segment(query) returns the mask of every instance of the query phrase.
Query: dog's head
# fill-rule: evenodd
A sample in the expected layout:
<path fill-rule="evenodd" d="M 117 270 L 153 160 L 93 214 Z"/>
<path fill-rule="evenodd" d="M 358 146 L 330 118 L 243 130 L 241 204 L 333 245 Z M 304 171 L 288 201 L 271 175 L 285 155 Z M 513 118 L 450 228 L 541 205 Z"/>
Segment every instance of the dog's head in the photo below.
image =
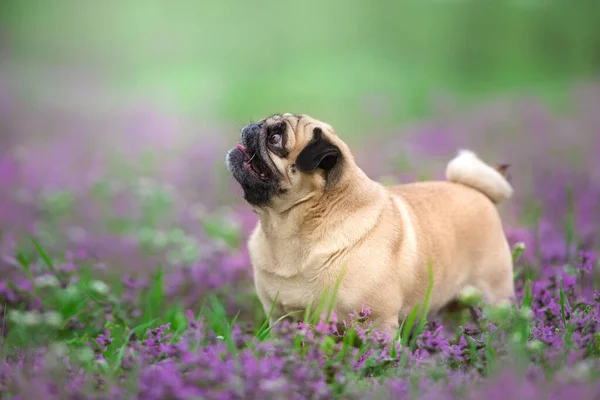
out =
<path fill-rule="evenodd" d="M 346 145 L 339 139 L 330 125 L 307 116 L 287 113 L 282 115 L 275 115 L 248 125 L 242 129 L 240 142 L 227 153 L 226 162 L 228 169 L 243 188 L 245 201 L 256 207 L 269 207 L 282 211 L 325 192 L 335 186 L 342 176 L 346 165 L 351 157 Z"/>

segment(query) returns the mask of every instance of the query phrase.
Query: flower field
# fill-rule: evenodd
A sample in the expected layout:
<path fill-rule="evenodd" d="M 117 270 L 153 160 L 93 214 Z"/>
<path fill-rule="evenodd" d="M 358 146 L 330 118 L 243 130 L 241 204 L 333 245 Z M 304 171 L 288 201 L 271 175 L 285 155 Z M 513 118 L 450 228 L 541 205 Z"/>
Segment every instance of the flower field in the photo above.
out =
<path fill-rule="evenodd" d="M 499 98 L 461 109 L 451 101 L 440 101 L 428 119 L 350 141 L 360 166 L 373 178 L 387 183 L 442 178 L 445 164 L 459 148 L 469 147 L 490 163 L 507 163 L 516 196 L 500 208 L 514 253 L 517 302 L 511 307 L 492 309 L 477 302 L 477 324 L 458 320 L 456 330 L 415 313 L 405 320 L 398 338 L 388 338 L 355 323 L 369 321 L 369 309 L 356 310 L 352 315 L 330 315 L 325 308 L 314 310 L 298 326 L 283 320 L 271 328 L 255 295 L 245 241 L 256 220 L 241 198 L 241 192 L 224 167 L 225 150 L 235 144 L 240 126 L 207 126 L 157 108 L 127 104 L 97 114 L 24 106 L 0 90 L 0 398 L 29 399 L 395 399 L 412 398 L 435 399 L 600 399 L 600 267 L 597 256 L 600 243 L 600 85 L 593 82 L 572 87 L 567 105 L 555 110 L 533 97 Z M 346 324 L 345 331 L 338 331 L 337 322 Z M 168 140 L 178 133 L 183 140 Z"/>

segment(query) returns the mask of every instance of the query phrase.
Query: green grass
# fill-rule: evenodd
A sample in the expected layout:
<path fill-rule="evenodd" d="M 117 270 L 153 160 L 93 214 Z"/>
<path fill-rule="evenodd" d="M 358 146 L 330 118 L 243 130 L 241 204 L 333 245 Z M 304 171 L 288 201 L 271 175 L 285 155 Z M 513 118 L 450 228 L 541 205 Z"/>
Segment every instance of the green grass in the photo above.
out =
<path fill-rule="evenodd" d="M 68 353 L 91 374 L 101 373 L 109 382 L 116 382 L 127 371 L 122 368 L 129 342 L 143 340 L 146 331 L 170 323 L 171 343 L 177 342 L 187 328 L 188 321 L 180 304 L 167 298 L 164 291 L 164 272 L 159 266 L 153 275 L 149 286 L 141 292 L 140 302 L 145 312 L 138 318 L 113 313 L 114 319 L 106 320 L 101 328 L 88 325 L 82 329 L 65 329 L 66 325 L 44 329 L 16 324 L 0 347 L 0 354 L 7 355 L 19 348 L 60 343 L 65 346 Z M 450 361 L 450 368 L 464 368 L 460 363 L 468 363 L 470 368 L 477 368 L 484 377 L 494 377 L 501 365 L 496 347 L 500 332 L 510 340 L 510 356 L 516 368 L 524 374 L 534 353 L 543 351 L 543 345 L 533 347 L 530 342 L 532 322 L 529 312 L 532 300 L 531 281 L 526 281 L 524 298 L 520 306 L 494 308 L 481 304 L 485 319 L 498 327 L 497 332 L 484 327 L 479 338 L 464 335 L 468 347 L 469 357 L 455 365 Z M 432 368 L 415 373 L 408 370 L 408 355 L 416 350 L 416 338 L 425 331 L 427 324 L 426 316 L 434 285 L 433 266 L 429 262 L 429 282 L 422 304 L 416 305 L 397 332 L 396 339 L 404 350 L 397 365 L 392 361 L 397 359 L 397 347 L 392 347 L 388 360 L 378 360 L 376 354 L 369 356 L 361 370 L 349 371 L 357 377 L 348 375 L 348 379 L 371 377 L 382 379 L 407 375 L 416 385 L 421 374 L 435 376 L 439 379 L 446 379 L 446 372 Z M 85 267 L 77 272 L 78 279 L 76 295 L 68 295 L 63 288 L 45 288 L 41 294 L 45 307 L 59 312 L 65 321 L 78 314 L 90 321 L 102 320 L 106 305 L 118 306 L 116 298 L 110 295 L 119 293 L 117 282 L 111 283 L 112 293 L 103 293 L 94 288 L 95 277 L 90 269 Z M 251 332 L 258 341 L 247 341 L 240 345 L 234 340 L 233 329 L 239 318 L 239 313 L 231 316 L 217 294 L 209 294 L 198 309 L 195 318 L 203 318 L 206 332 L 210 332 L 227 346 L 227 355 L 239 365 L 239 353 L 245 349 L 256 351 L 256 344 L 273 338 L 272 329 L 288 317 L 299 318 L 298 312 L 281 316 L 271 324 L 274 313 L 274 305 L 263 318 L 264 322 Z M 303 335 L 294 335 L 292 347 L 300 357 L 306 357 L 312 345 L 318 345 L 324 357 L 324 371 L 333 371 L 342 363 L 373 350 L 374 343 L 360 340 L 357 325 L 349 327 L 341 338 L 322 336 L 314 343 L 309 343 Z M 325 290 L 317 302 L 306 310 L 302 321 L 314 327 L 322 318 L 328 323 L 343 277 L 341 273 L 334 286 Z M 575 328 L 566 313 L 567 296 L 560 286 L 559 296 L 565 343 L 563 353 L 565 358 L 572 347 L 571 338 Z M 94 362 L 85 343 L 93 340 L 107 329 L 113 340 L 102 353 L 104 362 Z M 36 238 L 30 237 L 30 241 L 46 265 L 55 265 L 53 259 Z M 336 397 L 343 397 L 345 388 L 343 384 L 330 381 Z M 550 378 L 556 370 L 540 361 L 540 365 Z M 512 252 L 516 263 L 519 259 L 522 250 L 518 245 Z M 25 251 L 22 259 L 25 264 L 30 263 Z M 55 269 L 47 269 L 54 274 L 61 274 Z M 6 308 L 1 329 L 7 317 Z M 481 355 L 478 350 L 483 344 L 484 350 Z M 420 389 L 415 385 L 413 394 Z M 463 336 L 459 333 L 455 340 Z"/>

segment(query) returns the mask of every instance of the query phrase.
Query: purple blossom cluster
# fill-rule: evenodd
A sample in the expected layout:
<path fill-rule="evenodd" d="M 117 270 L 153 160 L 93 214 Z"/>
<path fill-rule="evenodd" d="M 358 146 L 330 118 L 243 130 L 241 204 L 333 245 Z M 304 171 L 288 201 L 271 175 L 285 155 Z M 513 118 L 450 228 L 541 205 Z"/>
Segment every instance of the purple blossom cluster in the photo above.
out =
<path fill-rule="evenodd" d="M 176 132 L 192 132 L 194 124 L 157 112 L 134 110 L 110 115 L 108 141 L 119 145 L 107 150 L 94 139 L 97 124 L 56 109 L 50 125 L 46 115 L 16 102 L 11 106 L 5 134 L 0 139 L 0 398 L 97 399 L 327 399 L 412 398 L 439 399 L 562 398 L 568 395 L 583 399 L 600 398 L 600 267 L 599 258 L 600 176 L 596 154 L 600 149 L 600 118 L 588 105 L 600 101 L 600 87 L 590 84 L 573 90 L 573 109 L 554 113 L 535 100 L 501 100 L 467 110 L 443 109 L 427 121 L 391 136 L 379 135 L 355 153 L 360 163 L 373 178 L 394 175 L 399 181 L 418 179 L 417 169 L 435 179 L 457 147 L 472 147 L 487 159 L 509 164 L 517 195 L 502 212 L 515 257 L 516 303 L 505 308 L 476 304 L 475 317 L 455 316 L 457 329 L 439 319 L 406 321 L 397 339 L 374 330 L 367 307 L 347 315 L 315 314 L 298 323 L 286 319 L 269 328 L 253 290 L 251 269 L 244 241 L 256 220 L 240 201 L 237 187 L 218 175 L 227 135 L 212 135 L 199 144 L 191 134 L 179 144 L 164 139 Z M 52 140 L 22 134 L 33 127 L 52 126 L 59 130 Z"/>

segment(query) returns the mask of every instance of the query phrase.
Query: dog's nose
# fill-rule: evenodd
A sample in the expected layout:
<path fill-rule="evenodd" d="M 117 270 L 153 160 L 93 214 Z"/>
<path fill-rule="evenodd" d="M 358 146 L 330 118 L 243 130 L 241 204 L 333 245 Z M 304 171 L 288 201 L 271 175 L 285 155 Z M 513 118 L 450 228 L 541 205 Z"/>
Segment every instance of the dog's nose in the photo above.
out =
<path fill-rule="evenodd" d="M 245 126 L 242 130 L 241 135 L 242 139 L 243 139 L 257 135 L 260 131 L 263 125 L 262 121 L 259 123 L 253 123 Z"/>

